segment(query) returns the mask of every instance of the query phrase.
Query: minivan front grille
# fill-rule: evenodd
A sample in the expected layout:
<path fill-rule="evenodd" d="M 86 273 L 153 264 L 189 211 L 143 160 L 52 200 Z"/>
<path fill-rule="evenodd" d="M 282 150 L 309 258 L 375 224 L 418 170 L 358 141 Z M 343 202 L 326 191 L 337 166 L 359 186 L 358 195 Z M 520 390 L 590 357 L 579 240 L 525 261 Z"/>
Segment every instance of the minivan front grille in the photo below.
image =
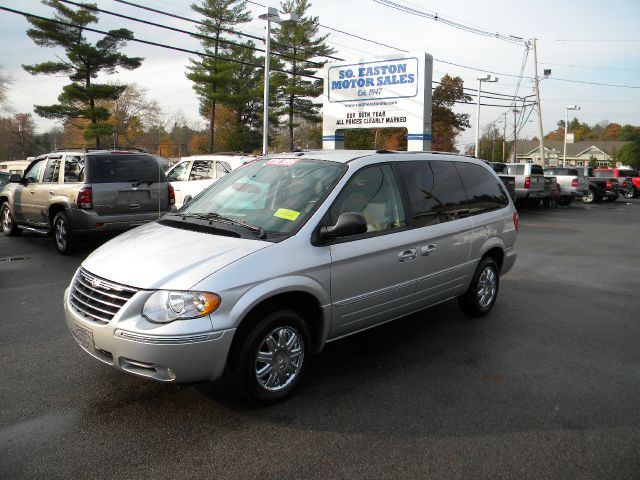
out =
<path fill-rule="evenodd" d="M 134 288 L 106 280 L 96 276 L 88 272 L 84 269 L 80 267 L 72 283 L 69 295 L 69 302 L 72 308 L 86 318 L 101 324 L 108 324 L 124 305 L 138 290 Z"/>

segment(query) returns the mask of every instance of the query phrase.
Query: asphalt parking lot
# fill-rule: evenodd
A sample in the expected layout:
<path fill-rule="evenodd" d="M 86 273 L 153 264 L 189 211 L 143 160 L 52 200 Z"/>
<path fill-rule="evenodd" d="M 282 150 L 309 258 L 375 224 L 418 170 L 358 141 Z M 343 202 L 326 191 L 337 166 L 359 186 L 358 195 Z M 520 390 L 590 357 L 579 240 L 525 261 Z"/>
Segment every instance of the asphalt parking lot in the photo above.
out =
<path fill-rule="evenodd" d="M 0 479 L 148 478 L 444 478 L 519 478 L 640 479 L 640 245 L 640 198 L 630 201 L 522 211 L 517 263 L 503 279 L 497 304 L 488 318 L 468 320 L 453 301 L 329 345 L 315 360 L 302 386 L 289 401 L 270 407 L 256 407 L 235 398 L 223 381 L 186 385 L 158 384 L 121 373 L 92 359 L 76 346 L 63 322 L 62 295 L 78 265 L 96 244 L 88 243 L 69 258 L 56 253 L 51 239 L 28 234 L 15 238 L 0 237 Z"/>

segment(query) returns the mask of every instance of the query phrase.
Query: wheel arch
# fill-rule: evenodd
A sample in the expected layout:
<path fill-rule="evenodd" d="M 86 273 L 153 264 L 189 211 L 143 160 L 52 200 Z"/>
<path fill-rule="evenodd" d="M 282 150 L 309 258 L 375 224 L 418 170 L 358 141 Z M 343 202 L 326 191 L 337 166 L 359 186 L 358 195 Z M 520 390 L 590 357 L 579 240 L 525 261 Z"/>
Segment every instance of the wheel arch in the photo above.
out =
<path fill-rule="evenodd" d="M 289 309 L 298 312 L 308 324 L 311 337 L 311 352 L 318 353 L 324 346 L 329 329 L 330 317 L 329 299 L 325 292 L 319 291 L 320 285 L 307 277 L 292 278 L 285 279 L 277 279 L 259 285 L 242 296 L 236 303 L 231 312 L 232 317 L 241 319 L 238 324 L 230 350 L 232 353 L 238 343 L 260 319 L 263 314 L 279 309 Z"/>

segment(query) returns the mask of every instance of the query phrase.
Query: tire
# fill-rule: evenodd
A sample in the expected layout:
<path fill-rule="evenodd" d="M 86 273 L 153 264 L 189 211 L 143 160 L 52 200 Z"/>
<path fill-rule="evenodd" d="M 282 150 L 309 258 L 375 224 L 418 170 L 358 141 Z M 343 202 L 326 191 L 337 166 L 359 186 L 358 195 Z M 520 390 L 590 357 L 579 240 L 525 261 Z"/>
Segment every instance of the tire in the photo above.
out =
<path fill-rule="evenodd" d="M 613 202 L 617 201 L 619 197 L 618 193 L 617 195 L 616 195 L 612 197 L 608 197 L 607 200 Z"/>
<path fill-rule="evenodd" d="M 635 197 L 635 192 L 634 190 L 630 190 L 623 193 L 623 197 L 626 199 L 631 199 Z"/>
<path fill-rule="evenodd" d="M 262 403 L 274 403 L 287 397 L 299 383 L 305 371 L 310 351 L 310 341 L 309 328 L 301 315 L 292 310 L 276 310 L 261 316 L 260 320 L 248 331 L 242 335 L 231 353 L 229 371 L 230 378 L 241 395 Z"/>
<path fill-rule="evenodd" d="M 61 254 L 69 254 L 74 250 L 75 244 L 75 239 L 73 235 L 66 215 L 62 212 L 58 212 L 54 217 L 52 228 L 52 232 L 56 250 Z"/>
<path fill-rule="evenodd" d="M 0 221 L 2 230 L 5 236 L 14 236 L 20 233 L 20 231 L 15 222 L 11 213 L 10 207 L 7 202 L 3 202 L 0 208 Z"/>
<path fill-rule="evenodd" d="M 475 271 L 474 275 L 468 290 L 463 296 L 458 299 L 459 305 L 463 312 L 470 316 L 475 317 L 483 316 L 489 313 L 493 307 L 497 298 L 499 287 L 499 269 L 494 259 L 490 257 L 482 259 Z"/>
<path fill-rule="evenodd" d="M 591 188 L 583 195 L 582 200 L 585 203 L 591 203 L 595 202 L 596 198 L 596 196 L 595 191 Z"/>

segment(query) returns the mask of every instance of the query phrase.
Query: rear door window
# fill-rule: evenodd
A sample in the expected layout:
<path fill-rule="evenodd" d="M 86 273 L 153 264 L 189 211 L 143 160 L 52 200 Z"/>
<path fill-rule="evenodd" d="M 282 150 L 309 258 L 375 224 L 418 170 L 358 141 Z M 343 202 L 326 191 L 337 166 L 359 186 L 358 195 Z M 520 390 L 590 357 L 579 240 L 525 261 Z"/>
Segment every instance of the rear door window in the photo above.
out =
<path fill-rule="evenodd" d="M 189 181 L 204 180 L 216 178 L 215 173 L 215 162 L 210 160 L 197 160 L 193 162 L 193 163 L 189 177 Z"/>
<path fill-rule="evenodd" d="M 413 223 L 416 228 L 460 219 L 468 216 L 468 207 L 463 186 L 459 176 L 452 162 L 440 161 L 412 161 L 410 162 L 399 162 L 398 167 L 407 190 L 413 216 Z"/>
<path fill-rule="evenodd" d="M 464 162 L 456 162 L 456 168 L 460 175 L 468 201 L 470 215 L 479 214 L 488 211 L 501 208 L 508 206 L 509 202 L 508 195 L 505 190 L 501 181 L 480 165 Z"/>

